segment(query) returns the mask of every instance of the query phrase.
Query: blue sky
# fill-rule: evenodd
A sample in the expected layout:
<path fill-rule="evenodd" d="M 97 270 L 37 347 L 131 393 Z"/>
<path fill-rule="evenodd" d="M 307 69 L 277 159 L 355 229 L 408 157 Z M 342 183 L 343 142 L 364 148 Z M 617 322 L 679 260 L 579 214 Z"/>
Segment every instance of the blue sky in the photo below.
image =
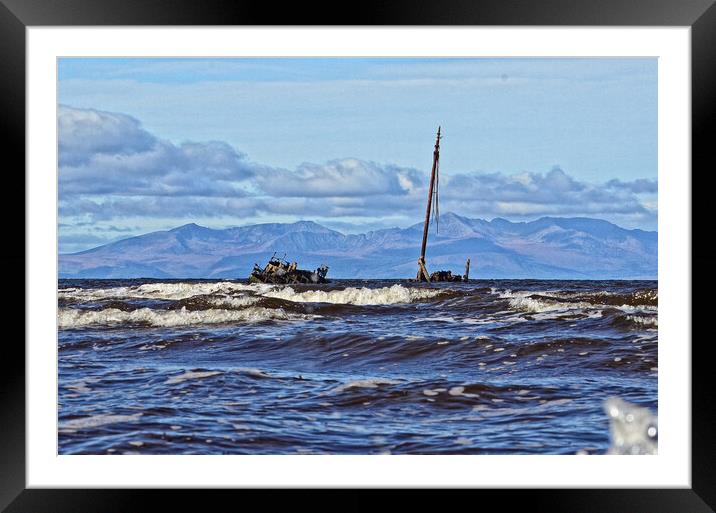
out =
<path fill-rule="evenodd" d="M 419 221 L 437 124 L 443 125 L 441 209 L 472 217 L 530 219 L 545 215 L 585 215 L 607 219 L 628 228 L 656 229 L 657 127 L 657 59 L 383 59 L 312 58 L 308 59 L 70 59 L 58 62 L 60 133 L 60 251 L 78 251 L 121 237 L 193 222 L 216 227 L 307 218 L 350 232 L 390 226 L 406 226 Z"/>

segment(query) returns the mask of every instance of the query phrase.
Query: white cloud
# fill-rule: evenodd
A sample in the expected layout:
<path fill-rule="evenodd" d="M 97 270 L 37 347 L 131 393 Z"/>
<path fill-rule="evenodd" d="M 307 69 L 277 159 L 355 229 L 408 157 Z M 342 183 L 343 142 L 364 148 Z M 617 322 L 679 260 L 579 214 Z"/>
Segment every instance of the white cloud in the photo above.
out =
<path fill-rule="evenodd" d="M 482 174 L 458 174 L 448 177 L 441 196 L 448 202 L 465 206 L 472 211 L 493 212 L 498 215 L 509 214 L 524 216 L 529 215 L 575 215 L 648 214 L 650 210 L 641 194 L 657 194 L 657 184 L 655 180 L 638 180 L 630 182 L 611 180 L 604 184 L 594 184 L 578 181 L 556 166 L 547 173 L 523 173 L 515 175 L 505 175 L 500 173 Z"/>
<path fill-rule="evenodd" d="M 178 145 L 158 139 L 142 128 L 138 120 L 122 114 L 61 106 L 59 114 L 59 167 L 61 195 L 128 195 L 178 196 L 187 195 L 210 196 L 242 196 L 241 182 L 254 174 L 261 166 L 250 163 L 243 154 L 224 142 L 188 142 Z"/>
<path fill-rule="evenodd" d="M 420 221 L 424 212 L 427 190 L 427 174 L 416 169 L 352 158 L 334 159 L 322 164 L 305 163 L 292 170 L 270 167 L 250 161 L 244 153 L 224 142 L 187 142 L 176 144 L 159 139 L 142 127 L 139 121 L 128 115 L 62 106 L 59 114 L 60 214 L 63 225 L 127 219 L 235 219 L 302 219 L 319 218 L 347 222 L 354 219 L 370 220 L 378 226 L 382 219 L 404 220 L 405 225 Z M 441 212 L 453 211 L 465 216 L 490 218 L 501 216 L 522 219 L 543 216 L 589 216 L 655 228 L 657 181 L 644 179 L 625 181 L 614 179 L 598 184 L 580 181 L 556 166 L 546 173 L 524 172 L 510 175 L 501 173 L 443 173 L 440 183 Z"/>
<path fill-rule="evenodd" d="M 274 169 L 255 177 L 258 185 L 266 194 L 277 197 L 360 197 L 385 194 L 404 195 L 418 187 L 425 181 L 420 171 L 389 165 L 382 165 L 353 158 L 333 160 L 323 164 L 304 163 L 294 171 Z"/>
<path fill-rule="evenodd" d="M 91 109 L 78 109 L 61 105 L 58 110 L 59 154 L 59 163 L 60 167 L 71 165 L 77 166 L 87 164 L 92 157 L 99 155 L 129 155 L 150 150 L 157 143 L 157 139 L 149 133 L 141 128 L 138 120 L 124 114 L 104 112 Z"/>

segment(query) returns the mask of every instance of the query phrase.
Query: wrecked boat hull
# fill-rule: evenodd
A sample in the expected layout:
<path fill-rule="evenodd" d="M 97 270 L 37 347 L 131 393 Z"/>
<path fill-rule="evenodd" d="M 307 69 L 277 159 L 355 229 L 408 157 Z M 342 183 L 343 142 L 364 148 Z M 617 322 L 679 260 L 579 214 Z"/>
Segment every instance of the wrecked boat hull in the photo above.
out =
<path fill-rule="evenodd" d="M 330 283 L 326 278 L 328 267 L 324 265 L 313 271 L 298 269 L 296 262 L 291 263 L 272 257 L 263 269 L 256 264 L 252 272 L 249 277 L 249 283 L 286 284 L 311 284 Z"/>

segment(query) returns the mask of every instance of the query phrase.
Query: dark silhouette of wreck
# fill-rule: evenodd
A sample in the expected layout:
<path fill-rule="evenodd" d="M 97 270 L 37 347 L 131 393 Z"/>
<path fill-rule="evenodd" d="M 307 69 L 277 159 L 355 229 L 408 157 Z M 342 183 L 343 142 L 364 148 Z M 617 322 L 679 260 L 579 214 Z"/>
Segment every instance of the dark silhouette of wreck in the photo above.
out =
<path fill-rule="evenodd" d="M 256 263 L 249 277 L 249 283 L 290 284 L 305 284 L 328 283 L 326 276 L 328 271 L 328 267 L 323 265 L 313 271 L 297 269 L 297 262 L 288 263 L 284 258 L 277 258 L 275 252 L 263 269 Z"/>

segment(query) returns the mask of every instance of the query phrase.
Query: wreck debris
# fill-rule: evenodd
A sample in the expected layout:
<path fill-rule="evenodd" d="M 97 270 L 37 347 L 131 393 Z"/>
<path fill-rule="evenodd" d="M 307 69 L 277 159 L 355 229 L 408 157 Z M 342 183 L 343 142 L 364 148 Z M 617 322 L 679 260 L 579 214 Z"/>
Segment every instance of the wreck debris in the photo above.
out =
<path fill-rule="evenodd" d="M 426 267 L 425 259 L 428 231 L 431 215 L 431 206 L 437 229 L 439 220 L 438 194 L 439 178 L 439 154 L 441 134 L 441 128 L 439 125 L 434 149 L 430 183 L 429 185 L 428 198 L 422 238 L 421 251 L 418 261 L 418 269 L 416 281 L 431 282 L 443 282 L 441 281 L 455 282 L 468 281 L 470 262 L 468 257 L 466 264 L 465 273 L 463 276 L 457 275 L 453 275 L 451 271 L 439 271 L 429 274 Z M 433 197 L 435 197 L 435 202 L 433 205 Z"/>
<path fill-rule="evenodd" d="M 290 284 L 304 284 L 329 283 L 326 277 L 328 270 L 328 266 L 322 265 L 314 271 L 304 270 L 297 268 L 297 262 L 288 263 L 285 258 L 277 258 L 275 252 L 263 269 L 256 263 L 249 277 L 249 283 Z"/>

